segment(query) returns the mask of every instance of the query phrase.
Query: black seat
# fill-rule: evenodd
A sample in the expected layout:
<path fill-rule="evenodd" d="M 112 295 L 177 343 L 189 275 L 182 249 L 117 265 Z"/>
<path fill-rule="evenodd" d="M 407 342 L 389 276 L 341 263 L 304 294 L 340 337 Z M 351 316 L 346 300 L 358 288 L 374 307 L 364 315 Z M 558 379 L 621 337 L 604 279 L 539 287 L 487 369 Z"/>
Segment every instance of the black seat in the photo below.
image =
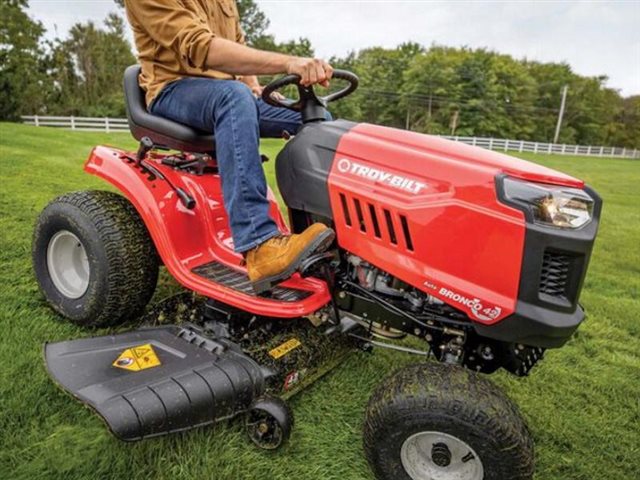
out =
<path fill-rule="evenodd" d="M 130 131 L 137 140 L 147 137 L 151 139 L 155 145 L 181 151 L 197 153 L 212 153 L 214 149 L 214 135 L 197 130 L 183 124 L 150 114 L 147 109 L 145 98 L 145 93 L 139 86 L 138 79 L 141 69 L 139 65 L 132 65 L 125 70 L 124 77 L 124 87 L 127 115 Z"/>

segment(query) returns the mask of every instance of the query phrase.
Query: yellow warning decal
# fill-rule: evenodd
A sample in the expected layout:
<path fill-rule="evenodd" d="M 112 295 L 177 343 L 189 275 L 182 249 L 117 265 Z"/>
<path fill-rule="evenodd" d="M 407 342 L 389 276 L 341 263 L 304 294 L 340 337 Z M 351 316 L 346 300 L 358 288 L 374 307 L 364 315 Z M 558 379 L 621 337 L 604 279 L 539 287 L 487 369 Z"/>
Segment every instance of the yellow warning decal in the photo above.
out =
<path fill-rule="evenodd" d="M 275 359 L 279 359 L 280 358 L 301 345 L 301 343 L 297 338 L 293 338 L 289 340 L 269 351 L 269 355 Z"/>
<path fill-rule="evenodd" d="M 123 352 L 120 355 L 112 364 L 114 367 L 132 371 L 139 371 L 162 365 L 151 344 L 147 344 L 127 349 Z"/>

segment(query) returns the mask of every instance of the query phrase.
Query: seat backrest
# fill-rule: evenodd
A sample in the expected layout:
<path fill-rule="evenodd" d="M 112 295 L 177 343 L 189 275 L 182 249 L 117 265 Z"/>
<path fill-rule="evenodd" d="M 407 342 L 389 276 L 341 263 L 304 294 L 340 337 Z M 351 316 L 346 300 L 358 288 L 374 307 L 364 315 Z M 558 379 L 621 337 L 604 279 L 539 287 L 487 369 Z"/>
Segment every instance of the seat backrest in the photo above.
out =
<path fill-rule="evenodd" d="M 144 137 L 149 137 L 155 145 L 182 151 L 198 153 L 213 153 L 215 149 L 214 135 L 191 128 L 183 124 L 158 116 L 150 114 L 147 109 L 144 90 L 140 87 L 138 79 L 141 69 L 139 65 L 132 65 L 125 70 L 124 77 L 124 88 L 127 116 L 130 130 L 135 139 L 140 140 Z"/>

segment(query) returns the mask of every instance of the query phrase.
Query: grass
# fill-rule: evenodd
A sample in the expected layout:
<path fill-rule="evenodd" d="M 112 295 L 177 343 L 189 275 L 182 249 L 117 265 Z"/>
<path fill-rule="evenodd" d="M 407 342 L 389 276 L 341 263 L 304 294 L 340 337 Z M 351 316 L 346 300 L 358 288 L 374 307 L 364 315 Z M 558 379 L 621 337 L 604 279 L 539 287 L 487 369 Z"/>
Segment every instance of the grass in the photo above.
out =
<path fill-rule="evenodd" d="M 246 440 L 238 422 L 134 444 L 124 444 L 111 437 L 98 417 L 59 390 L 47 377 L 41 357 L 42 343 L 106 332 L 90 332 L 66 323 L 49 309 L 39 294 L 31 271 L 30 248 L 32 228 L 39 212 L 54 196 L 76 189 L 105 188 L 105 183 L 82 172 L 82 163 L 94 144 L 111 144 L 132 148 L 136 146 L 127 134 L 92 134 L 0 123 L 0 257 L 3 263 L 0 272 L 0 475 L 2 479 L 79 478 L 231 479 L 367 479 L 372 477 L 362 453 L 361 436 L 362 413 L 370 393 L 383 374 L 412 359 L 395 352 L 355 355 L 341 368 L 292 401 L 297 423 L 289 445 L 273 455 L 256 450 Z M 582 298 L 590 318 L 563 349 L 551 351 L 528 379 L 517 379 L 501 373 L 491 377 L 518 403 L 532 430 L 537 450 L 537 480 L 636 479 L 640 468 L 640 183 L 640 162 L 629 160 L 528 155 L 524 157 L 585 179 L 605 198 L 602 224 Z M 162 278 L 156 299 L 179 289 L 165 273 Z M 273 160 L 281 143 L 269 140 L 262 147 Z M 268 180 L 273 184 L 273 162 L 267 164 Z"/>

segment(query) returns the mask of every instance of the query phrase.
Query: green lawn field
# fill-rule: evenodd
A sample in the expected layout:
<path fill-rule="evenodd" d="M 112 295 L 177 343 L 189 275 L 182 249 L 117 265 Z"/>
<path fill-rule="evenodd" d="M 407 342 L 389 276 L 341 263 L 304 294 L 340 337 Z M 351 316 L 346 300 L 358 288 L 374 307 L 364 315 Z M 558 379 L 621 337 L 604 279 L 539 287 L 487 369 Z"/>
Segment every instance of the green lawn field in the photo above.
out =
<path fill-rule="evenodd" d="M 48 308 L 39 293 L 31 271 L 30 248 L 32 228 L 39 212 L 53 197 L 72 190 L 109 188 L 103 182 L 82 172 L 82 164 L 94 144 L 108 144 L 136 148 L 129 134 L 84 133 L 0 123 L 0 461 L 0 479 L 107 479 L 154 479 L 285 480 L 371 479 L 371 474 L 362 454 L 361 423 L 368 396 L 381 377 L 412 358 L 388 351 L 353 355 L 346 364 L 291 401 L 297 422 L 289 445 L 274 454 L 256 450 L 246 439 L 239 423 L 232 422 L 177 435 L 131 444 L 121 443 L 112 437 L 98 417 L 58 389 L 48 378 L 42 360 L 42 343 L 104 333 L 108 330 L 89 331 L 70 325 Z M 525 158 L 583 178 L 605 198 L 602 225 L 582 297 L 589 318 L 566 347 L 550 352 L 529 378 L 518 379 L 501 372 L 492 377 L 520 407 L 536 441 L 537 480 L 637 480 L 640 470 L 640 160 L 630 160 L 529 155 Z M 164 273 L 154 302 L 180 288 Z M 263 151 L 273 159 L 281 142 L 264 142 Z M 274 185 L 273 162 L 266 164 L 270 183 Z"/>

